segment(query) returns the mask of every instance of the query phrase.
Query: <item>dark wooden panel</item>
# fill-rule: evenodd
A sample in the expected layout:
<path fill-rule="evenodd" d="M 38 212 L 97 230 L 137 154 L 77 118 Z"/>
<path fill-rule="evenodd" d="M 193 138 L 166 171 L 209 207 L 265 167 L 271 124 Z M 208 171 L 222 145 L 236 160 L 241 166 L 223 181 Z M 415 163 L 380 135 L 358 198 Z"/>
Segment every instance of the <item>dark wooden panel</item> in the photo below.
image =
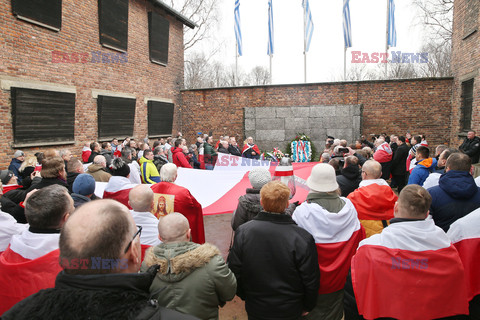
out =
<path fill-rule="evenodd" d="M 169 21 L 165 18 L 159 15 L 154 12 L 148 12 L 149 30 L 149 49 L 150 61 L 166 65 L 168 62 L 169 31 Z"/>
<path fill-rule="evenodd" d="M 150 136 L 163 135 L 171 135 L 173 126 L 174 104 L 170 103 L 153 101 L 148 101 L 147 105 L 148 111 L 148 133 Z"/>
<path fill-rule="evenodd" d="M 12 122 L 14 134 L 14 144 L 42 142 L 49 142 L 70 141 L 74 140 L 75 110 L 75 94 L 41 90 L 19 88 L 11 87 L 12 113 Z"/>
<path fill-rule="evenodd" d="M 100 44 L 118 49 L 123 51 L 127 51 L 128 41 L 128 0 L 98 0 L 99 11 L 99 24 Z"/>
<path fill-rule="evenodd" d="M 135 113 L 136 99 L 105 96 L 99 95 L 97 99 L 98 113 L 98 133 L 99 139 L 107 138 L 131 136 L 133 135 L 134 127 Z"/>
<path fill-rule="evenodd" d="M 466 131 L 471 130 L 472 111 L 473 103 L 473 97 L 474 79 L 470 79 L 470 80 L 462 82 L 462 114 L 461 125 L 463 130 Z"/>
<path fill-rule="evenodd" d="M 14 15 L 29 19 L 54 28 L 59 29 L 61 28 L 62 16 L 62 0 L 12 0 L 12 10 Z"/>

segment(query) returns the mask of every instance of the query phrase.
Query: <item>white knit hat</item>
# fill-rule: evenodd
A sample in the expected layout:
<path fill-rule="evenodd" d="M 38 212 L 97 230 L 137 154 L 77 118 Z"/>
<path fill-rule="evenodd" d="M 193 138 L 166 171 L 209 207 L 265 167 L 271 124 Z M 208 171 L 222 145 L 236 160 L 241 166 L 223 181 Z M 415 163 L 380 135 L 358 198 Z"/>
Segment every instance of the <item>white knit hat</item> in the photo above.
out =
<path fill-rule="evenodd" d="M 321 163 L 314 166 L 312 170 L 311 174 L 307 180 L 307 185 L 312 191 L 321 192 L 331 192 L 337 190 L 339 186 L 336 180 L 335 169 L 330 165 L 325 163 Z"/>
<path fill-rule="evenodd" d="M 268 169 L 262 167 L 258 167 L 251 170 L 248 176 L 251 184 L 253 188 L 259 190 L 266 184 L 271 181 L 271 175 Z"/>

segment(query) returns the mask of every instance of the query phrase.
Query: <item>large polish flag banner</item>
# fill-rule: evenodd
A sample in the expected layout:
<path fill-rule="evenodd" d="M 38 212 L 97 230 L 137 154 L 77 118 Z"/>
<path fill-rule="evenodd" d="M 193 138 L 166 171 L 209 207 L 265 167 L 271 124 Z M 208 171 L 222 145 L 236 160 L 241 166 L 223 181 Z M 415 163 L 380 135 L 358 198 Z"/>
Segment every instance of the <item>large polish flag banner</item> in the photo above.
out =
<path fill-rule="evenodd" d="M 238 204 L 238 198 L 246 193 L 246 189 L 251 187 L 248 177 L 248 173 L 254 168 L 259 167 L 267 168 L 273 176 L 276 167 L 278 163 L 245 158 L 227 154 L 219 153 L 214 170 L 202 170 L 186 168 L 178 168 L 178 175 L 175 184 L 187 188 L 190 192 L 202 206 L 204 215 L 209 215 L 229 213 L 234 212 Z M 305 201 L 309 189 L 306 185 L 306 180 L 309 176 L 314 165 L 319 164 L 316 162 L 310 162 L 306 163 L 293 163 L 293 173 L 295 178 L 296 192 L 291 202 L 299 201 L 301 202 Z M 102 198 L 106 183 L 97 182 L 95 194 Z"/>
<path fill-rule="evenodd" d="M 480 230 L 479 226 L 480 222 L 480 209 L 478 209 L 454 222 L 450 227 L 447 233 L 453 244 L 457 250 L 464 266 L 468 293 L 468 299 L 471 300 L 476 296 L 480 294 Z"/>

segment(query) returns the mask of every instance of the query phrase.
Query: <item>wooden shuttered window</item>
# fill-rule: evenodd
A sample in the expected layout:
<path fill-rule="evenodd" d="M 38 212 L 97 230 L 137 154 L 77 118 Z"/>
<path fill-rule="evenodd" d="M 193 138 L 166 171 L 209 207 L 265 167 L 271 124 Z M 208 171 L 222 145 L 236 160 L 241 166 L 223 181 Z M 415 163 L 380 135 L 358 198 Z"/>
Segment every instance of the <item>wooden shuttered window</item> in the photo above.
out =
<path fill-rule="evenodd" d="M 12 114 L 12 122 L 14 138 L 14 144 L 20 146 L 35 145 L 39 145 L 58 142 L 73 143 L 74 139 L 75 111 L 75 94 L 71 93 L 59 92 L 11 87 Z"/>
<path fill-rule="evenodd" d="M 173 126 L 174 104 L 170 103 L 154 101 L 147 101 L 148 117 L 148 136 L 154 136 L 171 135 Z"/>
<path fill-rule="evenodd" d="M 151 62 L 157 63 L 163 65 L 167 65 L 168 61 L 169 34 L 169 21 L 165 18 L 158 14 L 154 12 L 148 12 L 149 36 L 149 54 Z"/>
<path fill-rule="evenodd" d="M 53 30 L 58 31 L 61 29 L 62 17 L 62 0 L 12 0 L 12 12 L 18 18 Z"/>
<path fill-rule="evenodd" d="M 103 46 L 124 52 L 127 51 L 128 39 L 128 20 L 129 0 L 98 0 L 99 28 L 100 42 Z"/>
<path fill-rule="evenodd" d="M 474 79 L 470 79 L 470 80 L 462 82 L 461 108 L 461 127 L 463 131 L 467 131 L 471 130 L 472 111 L 473 101 L 473 97 Z"/>
<path fill-rule="evenodd" d="M 97 99 L 98 115 L 98 138 L 102 140 L 109 140 L 120 137 L 133 136 L 135 115 L 136 99 L 105 96 L 99 95 Z"/>

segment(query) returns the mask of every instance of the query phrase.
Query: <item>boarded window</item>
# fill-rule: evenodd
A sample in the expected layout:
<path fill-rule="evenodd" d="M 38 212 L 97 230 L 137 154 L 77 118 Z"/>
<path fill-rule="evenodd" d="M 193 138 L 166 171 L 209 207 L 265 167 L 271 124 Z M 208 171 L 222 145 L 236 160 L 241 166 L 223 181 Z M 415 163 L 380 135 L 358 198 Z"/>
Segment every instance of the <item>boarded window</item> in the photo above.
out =
<path fill-rule="evenodd" d="M 134 127 L 136 99 L 128 98 L 123 98 L 99 95 L 97 99 L 98 113 L 98 135 L 99 139 L 110 140 L 114 138 L 129 136 L 133 136 Z"/>
<path fill-rule="evenodd" d="M 100 42 L 103 46 L 124 52 L 127 51 L 128 37 L 128 0 L 98 0 L 99 11 L 99 26 Z"/>
<path fill-rule="evenodd" d="M 29 89 L 11 87 L 12 113 L 12 121 L 15 145 L 35 145 L 48 144 L 48 142 L 66 142 L 73 143 L 74 139 L 75 109 L 75 93 L 69 93 Z"/>
<path fill-rule="evenodd" d="M 461 116 L 461 128 L 465 131 L 471 130 L 472 110 L 473 101 L 473 97 L 474 79 L 470 79 L 470 80 L 462 82 L 462 94 L 461 99 L 462 103 L 461 108 L 462 109 Z"/>
<path fill-rule="evenodd" d="M 147 104 L 148 112 L 148 135 L 150 136 L 171 135 L 173 126 L 174 104 L 170 103 L 154 101 L 149 100 Z"/>
<path fill-rule="evenodd" d="M 53 30 L 58 31 L 61 29 L 62 15 L 62 0 L 12 0 L 12 9 L 13 13 L 17 18 L 31 22 Z"/>
<path fill-rule="evenodd" d="M 478 19 L 480 7 L 480 1 L 471 0 L 464 3 L 464 13 L 465 15 L 463 21 L 463 39 L 467 38 L 471 35 L 478 31 Z"/>
<path fill-rule="evenodd" d="M 149 30 L 149 55 L 152 62 L 164 65 L 167 65 L 168 61 L 169 32 L 169 21 L 165 18 L 153 12 L 148 12 Z"/>

